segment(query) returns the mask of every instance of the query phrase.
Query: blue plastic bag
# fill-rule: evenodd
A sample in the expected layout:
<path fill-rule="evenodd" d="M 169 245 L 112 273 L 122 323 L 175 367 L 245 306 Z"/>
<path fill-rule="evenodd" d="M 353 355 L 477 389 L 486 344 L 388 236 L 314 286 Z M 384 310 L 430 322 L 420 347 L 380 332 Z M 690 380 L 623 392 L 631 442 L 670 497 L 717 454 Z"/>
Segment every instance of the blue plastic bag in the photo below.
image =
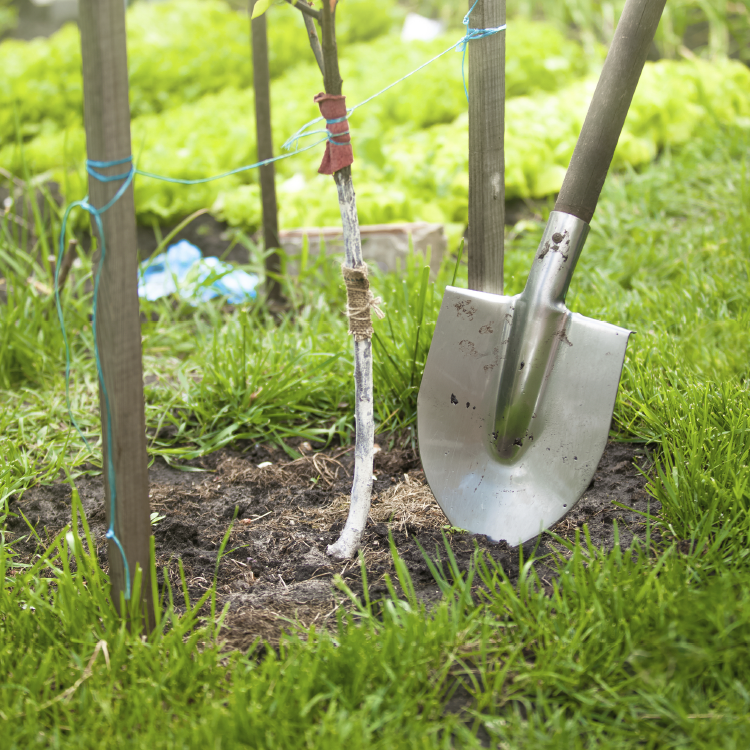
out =
<path fill-rule="evenodd" d="M 230 304 L 240 304 L 256 297 L 257 276 L 235 268 L 230 264 L 213 257 L 203 258 L 201 250 L 186 240 L 182 240 L 168 248 L 167 253 L 162 253 L 141 263 L 138 270 L 138 296 L 151 301 L 173 294 L 193 304 L 220 296 L 225 296 Z"/>

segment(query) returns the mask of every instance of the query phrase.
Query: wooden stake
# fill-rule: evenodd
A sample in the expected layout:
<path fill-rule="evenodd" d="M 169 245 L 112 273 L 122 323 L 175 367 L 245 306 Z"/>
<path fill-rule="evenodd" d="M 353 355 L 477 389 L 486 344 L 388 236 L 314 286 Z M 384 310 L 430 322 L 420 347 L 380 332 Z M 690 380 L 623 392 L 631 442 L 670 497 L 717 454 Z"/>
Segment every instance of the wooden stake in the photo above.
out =
<path fill-rule="evenodd" d="M 257 160 L 262 161 L 273 157 L 273 147 L 271 123 L 270 84 L 266 15 L 251 20 L 251 37 L 256 126 Z M 264 244 L 266 252 L 280 247 L 278 232 L 278 215 L 275 182 L 275 168 L 273 163 L 259 168 L 259 179 L 261 188 Z M 281 259 L 277 251 L 266 255 L 265 264 L 267 273 L 266 282 L 266 290 L 267 300 L 278 305 L 284 302 L 279 281 L 275 277 L 281 273 Z M 250 15 L 256 1 L 250 0 Z"/>
<path fill-rule="evenodd" d="M 468 46 L 469 68 L 469 200 L 468 244 L 468 287 L 473 290 L 502 294 L 503 286 L 504 225 L 505 215 L 504 153 L 505 81 L 505 31 L 470 41 Z M 470 28 L 496 28 L 506 23 L 506 0 L 479 0 L 470 17 Z M 474 0 L 469 0 L 469 6 L 473 5 Z"/>
<path fill-rule="evenodd" d="M 104 461 L 105 509 L 109 525 L 111 491 L 116 487 L 116 498 L 114 531 L 124 550 L 133 583 L 138 564 L 143 571 L 141 598 L 148 624 L 153 625 L 149 555 L 150 521 L 139 307 L 137 285 L 136 225 L 132 184 L 116 203 L 102 215 L 106 248 L 97 303 L 97 327 L 99 355 L 110 407 L 112 444 L 107 442 L 107 412 L 104 395 L 100 390 Z M 89 160 L 110 162 L 131 156 L 130 121 L 124 4 L 122 0 L 81 0 L 79 13 L 84 87 L 84 119 Z M 125 569 L 117 545 L 109 539 L 108 553 L 113 600 L 119 609 L 121 593 L 125 593 Z M 101 209 L 115 194 L 123 181 L 104 182 L 89 178 L 90 205 Z M 110 176 L 128 171 L 129 163 L 98 171 Z M 115 477 L 109 475 L 107 458 L 111 454 Z"/>

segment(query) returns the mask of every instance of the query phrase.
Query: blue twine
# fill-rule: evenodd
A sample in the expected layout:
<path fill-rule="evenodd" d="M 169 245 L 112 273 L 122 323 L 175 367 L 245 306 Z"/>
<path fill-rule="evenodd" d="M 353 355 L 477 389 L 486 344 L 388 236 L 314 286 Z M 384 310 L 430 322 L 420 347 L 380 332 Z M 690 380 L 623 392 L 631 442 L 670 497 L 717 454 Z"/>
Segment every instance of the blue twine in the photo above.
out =
<path fill-rule="evenodd" d="M 330 143 L 334 145 L 341 146 L 349 145 L 351 142 L 342 142 L 334 140 L 334 136 L 338 136 L 349 135 L 350 131 L 348 130 L 333 134 L 326 129 L 325 133 L 329 134 L 327 138 Z M 345 116 L 337 118 L 331 119 L 326 120 L 327 125 L 340 123 L 346 121 L 348 118 Z"/>
<path fill-rule="evenodd" d="M 462 21 L 466 29 L 466 34 L 457 46 L 459 46 L 462 52 L 462 76 L 465 93 L 468 103 L 469 97 L 466 84 L 465 71 L 466 48 L 469 42 L 490 36 L 507 29 L 507 24 L 493 28 L 478 29 L 469 27 L 469 20 L 471 13 L 476 6 L 479 0 L 475 1 Z"/>
<path fill-rule="evenodd" d="M 72 414 L 69 389 L 70 365 L 70 350 L 61 307 L 58 280 L 64 252 L 64 242 L 67 220 L 73 208 L 80 207 L 87 211 L 94 219 L 98 228 L 101 245 L 101 256 L 95 279 L 92 312 L 92 326 L 94 341 L 94 350 L 98 379 L 104 399 L 106 417 L 107 451 L 107 468 L 110 491 L 110 522 L 105 537 L 113 541 L 119 550 L 124 567 L 125 577 L 125 600 L 131 599 L 131 581 L 129 565 L 121 543 L 114 530 L 115 518 L 116 484 L 112 456 L 113 446 L 109 395 L 105 383 L 99 354 L 97 332 L 97 318 L 98 298 L 101 273 L 106 254 L 106 246 L 101 214 L 113 205 L 125 191 L 132 180 L 132 169 L 126 173 L 108 178 L 95 172 L 96 178 L 103 177 L 102 182 L 110 182 L 116 179 L 126 179 L 112 199 L 102 209 L 97 209 L 88 202 L 88 197 L 69 205 L 64 214 L 58 250 L 58 259 L 55 272 L 55 299 L 66 351 L 66 400 L 70 419 L 90 451 L 91 447 Z M 115 162 L 92 162 L 96 167 L 103 168 L 129 162 L 133 160 L 129 157 Z"/>
<path fill-rule="evenodd" d="M 101 273 L 106 255 L 106 242 L 101 216 L 120 199 L 132 182 L 136 174 L 178 184 L 191 185 L 204 183 L 252 169 L 283 159 L 313 148 L 326 140 L 322 140 L 291 153 L 278 156 L 207 178 L 189 180 L 158 175 L 137 169 L 132 163 L 132 156 L 112 161 L 86 160 L 86 170 L 91 177 L 103 183 L 123 181 L 114 196 L 102 207 L 98 209 L 90 204 L 88 196 L 69 205 L 63 216 L 58 247 L 58 257 L 55 272 L 55 296 L 57 312 L 62 332 L 65 350 L 65 385 L 66 403 L 70 420 L 88 449 L 93 450 L 72 412 L 70 392 L 71 354 L 60 298 L 59 285 L 59 272 L 62 264 L 68 219 L 73 209 L 82 208 L 92 216 L 98 230 L 101 247 L 101 255 L 95 278 L 92 308 L 92 326 L 94 342 L 94 351 L 98 380 L 103 397 L 106 417 L 107 453 L 107 468 L 110 490 L 110 522 L 105 536 L 117 546 L 123 563 L 125 576 L 125 600 L 131 600 L 131 577 L 129 565 L 122 544 L 114 530 L 116 514 L 116 481 L 112 454 L 113 446 L 110 401 L 102 370 L 98 344 L 98 301 Z M 124 165 L 131 164 L 127 171 L 114 175 L 104 175 L 99 170 Z"/>
<path fill-rule="evenodd" d="M 66 359 L 65 374 L 66 403 L 70 420 L 90 451 L 91 446 L 73 415 L 70 398 L 70 380 L 71 364 L 70 347 L 64 320 L 59 291 L 59 274 L 64 254 L 64 244 L 69 216 L 73 208 L 82 208 L 94 218 L 99 234 L 101 246 L 101 255 L 95 278 L 92 312 L 92 324 L 95 360 L 98 380 L 104 399 L 107 427 L 107 467 L 110 489 L 110 522 L 105 536 L 117 546 L 124 566 L 125 578 L 125 600 L 131 599 L 131 579 L 129 565 L 122 545 L 114 530 L 116 505 L 116 483 L 112 452 L 113 446 L 109 395 L 105 383 L 99 354 L 97 332 L 97 312 L 100 278 L 106 255 L 106 246 L 103 225 L 101 216 L 121 198 L 137 175 L 175 184 L 188 185 L 203 184 L 257 168 L 303 153 L 327 141 L 335 145 L 349 145 L 335 140 L 334 136 L 350 135 L 350 130 L 332 135 L 326 128 L 307 132 L 308 127 L 325 119 L 318 117 L 303 126 L 282 145 L 285 150 L 294 149 L 290 152 L 206 178 L 192 179 L 174 178 L 140 170 L 133 165 L 132 156 L 110 161 L 86 160 L 86 170 L 91 177 L 105 184 L 123 180 L 114 196 L 99 210 L 90 204 L 88 194 L 84 199 L 71 203 L 66 209 L 62 221 L 55 274 L 55 301 L 64 342 Z M 343 122 L 352 113 L 455 49 L 462 49 L 462 75 L 467 101 L 468 95 L 464 71 L 466 48 L 470 41 L 490 36 L 506 29 L 506 24 L 495 28 L 475 29 L 469 27 L 469 18 L 479 0 L 475 1 L 462 21 L 467 30 L 465 36 L 447 49 L 363 101 L 347 110 L 347 116 L 325 121 L 328 125 Z M 325 134 L 325 137 L 306 147 L 299 149 L 299 139 L 315 134 Z M 119 166 L 130 163 L 130 168 L 125 172 L 114 175 L 105 175 L 97 170 Z"/>
<path fill-rule="evenodd" d="M 466 35 L 445 50 L 371 96 L 347 110 L 347 117 L 329 121 L 326 123 L 341 122 L 355 111 L 386 92 L 452 51 L 459 48 L 462 52 L 462 76 L 465 93 L 468 102 L 469 98 L 466 84 L 465 69 L 466 48 L 469 42 L 496 34 L 507 29 L 507 23 L 498 27 L 482 29 L 470 28 L 469 19 L 479 0 L 475 1 L 462 21 L 466 29 Z M 306 131 L 310 126 L 323 121 L 324 117 L 318 117 L 305 124 L 283 144 L 283 148 L 288 150 L 294 148 L 296 153 L 300 139 L 311 135 L 329 132 L 325 130 Z"/>

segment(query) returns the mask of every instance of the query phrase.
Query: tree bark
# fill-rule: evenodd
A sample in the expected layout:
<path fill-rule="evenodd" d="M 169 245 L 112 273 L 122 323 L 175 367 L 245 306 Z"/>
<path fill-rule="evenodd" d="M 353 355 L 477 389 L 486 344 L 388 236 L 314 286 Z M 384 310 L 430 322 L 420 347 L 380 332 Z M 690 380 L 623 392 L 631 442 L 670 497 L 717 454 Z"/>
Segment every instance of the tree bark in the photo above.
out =
<path fill-rule="evenodd" d="M 322 75 L 325 76 L 323 54 L 316 28 L 313 19 L 307 15 L 302 14 L 308 35 L 310 45 L 317 63 Z"/>
<path fill-rule="evenodd" d="M 356 438 L 355 449 L 355 465 L 349 512 L 345 526 L 337 542 L 327 548 L 328 554 L 339 559 L 353 558 L 361 544 L 361 540 L 370 510 L 373 476 L 374 422 L 373 392 L 372 342 L 370 338 L 360 341 L 354 340 L 355 419 Z M 349 268 L 364 268 L 356 201 L 350 167 L 348 166 L 334 173 L 341 215 L 345 249 L 345 266 Z M 339 70 L 335 31 L 335 17 L 327 1 L 323 3 L 322 45 L 324 64 L 324 85 L 326 93 L 338 95 L 342 93 L 342 81 Z"/>

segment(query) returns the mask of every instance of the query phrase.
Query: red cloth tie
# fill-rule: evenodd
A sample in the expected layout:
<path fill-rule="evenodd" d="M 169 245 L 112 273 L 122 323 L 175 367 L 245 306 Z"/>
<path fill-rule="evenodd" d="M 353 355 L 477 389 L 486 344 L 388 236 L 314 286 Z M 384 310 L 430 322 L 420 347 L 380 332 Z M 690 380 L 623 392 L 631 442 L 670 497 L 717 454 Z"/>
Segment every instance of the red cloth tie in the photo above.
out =
<path fill-rule="evenodd" d="M 349 124 L 347 118 L 337 122 L 327 122 L 327 129 L 329 133 L 329 139 L 326 145 L 325 153 L 318 172 L 322 174 L 332 175 L 336 172 L 353 163 L 353 152 L 349 132 Z M 328 121 L 346 117 L 347 113 L 345 101 L 345 96 L 320 93 L 313 99 L 319 106 L 321 115 Z M 336 143 L 331 142 L 332 138 Z"/>

